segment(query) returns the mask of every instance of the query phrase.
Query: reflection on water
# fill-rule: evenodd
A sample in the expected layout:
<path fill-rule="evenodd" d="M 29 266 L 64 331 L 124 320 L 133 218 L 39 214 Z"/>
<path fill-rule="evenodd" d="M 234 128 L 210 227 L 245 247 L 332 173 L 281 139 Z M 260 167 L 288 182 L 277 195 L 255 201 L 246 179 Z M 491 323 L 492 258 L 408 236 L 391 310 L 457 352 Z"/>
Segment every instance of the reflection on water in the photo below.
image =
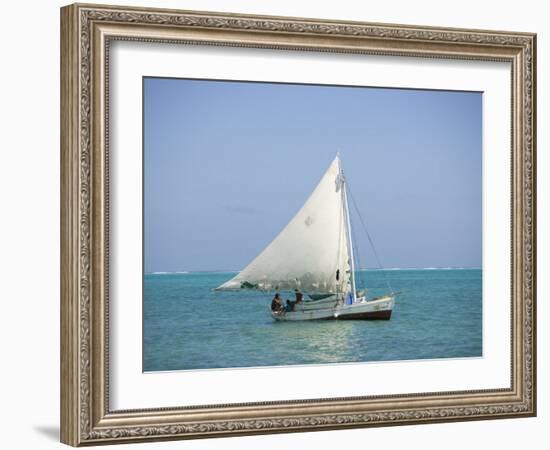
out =
<path fill-rule="evenodd" d="M 279 338 L 281 342 L 277 345 L 273 360 L 282 360 L 291 365 L 294 361 L 301 360 L 302 364 L 321 363 L 333 363 L 350 359 L 350 338 L 352 334 L 353 322 L 317 321 L 300 322 L 299 324 L 292 322 L 276 322 L 272 328 L 272 335 L 274 340 Z"/>
<path fill-rule="evenodd" d="M 481 269 L 465 270 L 404 270 L 387 272 L 395 289 L 405 291 L 398 299 L 390 321 L 330 321 L 274 322 L 269 313 L 271 295 L 251 291 L 239 292 L 217 292 L 211 290 L 232 275 L 221 273 L 173 274 L 146 275 L 144 286 L 144 371 L 287 365 L 455 357 L 480 356 L 482 351 L 481 322 Z M 383 271 L 368 271 L 365 276 L 371 297 L 382 294 L 385 281 Z"/>

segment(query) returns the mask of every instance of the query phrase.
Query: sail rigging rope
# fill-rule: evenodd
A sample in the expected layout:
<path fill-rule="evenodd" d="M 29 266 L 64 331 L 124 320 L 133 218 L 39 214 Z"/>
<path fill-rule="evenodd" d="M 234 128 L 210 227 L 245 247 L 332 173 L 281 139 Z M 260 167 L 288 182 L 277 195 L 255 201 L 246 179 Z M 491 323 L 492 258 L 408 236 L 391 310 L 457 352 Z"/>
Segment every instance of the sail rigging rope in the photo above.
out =
<path fill-rule="evenodd" d="M 378 265 L 378 268 L 383 272 L 384 278 L 389 290 L 393 295 L 393 290 L 386 272 L 383 267 L 375 247 L 372 239 L 369 233 L 358 207 L 354 197 L 348 184 L 348 192 L 352 201 L 353 205 L 360 220 L 362 226 L 366 234 L 372 249 Z"/>
<path fill-rule="evenodd" d="M 361 269 L 361 255 L 360 255 L 358 242 L 356 236 L 355 230 L 352 226 L 351 229 L 351 236 L 353 243 L 353 247 L 355 250 L 355 255 L 353 255 L 356 264 L 356 268 L 358 268 L 359 272 L 359 277 L 360 287 L 364 292 L 366 285 L 364 278 L 364 273 Z"/>

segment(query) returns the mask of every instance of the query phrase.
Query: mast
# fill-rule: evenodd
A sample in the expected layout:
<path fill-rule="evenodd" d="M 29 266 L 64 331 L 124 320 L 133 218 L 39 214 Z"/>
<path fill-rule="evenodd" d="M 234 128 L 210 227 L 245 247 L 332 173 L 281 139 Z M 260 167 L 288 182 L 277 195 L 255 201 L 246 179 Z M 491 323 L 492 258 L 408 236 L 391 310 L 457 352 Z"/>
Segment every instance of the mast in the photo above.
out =
<path fill-rule="evenodd" d="M 352 288 L 352 297 L 354 303 L 356 299 L 355 272 L 354 257 L 352 240 L 351 229 L 351 224 L 349 210 L 348 206 L 347 193 L 346 183 L 342 168 L 340 166 L 342 184 L 343 206 L 345 211 L 346 223 L 346 232 L 348 244 L 350 263 L 350 267 L 351 271 L 350 276 Z"/>

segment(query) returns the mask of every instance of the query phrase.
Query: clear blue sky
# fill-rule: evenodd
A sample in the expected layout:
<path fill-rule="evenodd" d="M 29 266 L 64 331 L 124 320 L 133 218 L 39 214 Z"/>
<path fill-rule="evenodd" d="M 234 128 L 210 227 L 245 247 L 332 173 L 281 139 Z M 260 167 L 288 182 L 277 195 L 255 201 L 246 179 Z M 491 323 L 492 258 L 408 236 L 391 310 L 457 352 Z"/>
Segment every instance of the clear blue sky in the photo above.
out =
<path fill-rule="evenodd" d="M 303 204 L 339 149 L 348 183 L 385 267 L 481 267 L 482 247 L 482 93 L 190 80 L 144 78 L 144 271 L 240 270 L 254 258 L 280 231 Z M 356 215 L 352 220 L 357 238 L 362 267 L 377 267 Z"/>

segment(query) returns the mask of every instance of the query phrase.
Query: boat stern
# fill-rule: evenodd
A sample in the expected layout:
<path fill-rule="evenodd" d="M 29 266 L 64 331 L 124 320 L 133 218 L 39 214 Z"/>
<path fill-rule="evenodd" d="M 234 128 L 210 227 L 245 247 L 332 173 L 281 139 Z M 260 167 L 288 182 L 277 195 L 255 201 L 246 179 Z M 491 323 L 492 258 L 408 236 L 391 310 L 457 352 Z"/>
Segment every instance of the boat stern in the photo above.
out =
<path fill-rule="evenodd" d="M 395 295 L 389 295 L 372 300 L 364 300 L 357 301 L 338 310 L 335 314 L 335 319 L 342 320 L 390 320 L 395 301 Z"/>

